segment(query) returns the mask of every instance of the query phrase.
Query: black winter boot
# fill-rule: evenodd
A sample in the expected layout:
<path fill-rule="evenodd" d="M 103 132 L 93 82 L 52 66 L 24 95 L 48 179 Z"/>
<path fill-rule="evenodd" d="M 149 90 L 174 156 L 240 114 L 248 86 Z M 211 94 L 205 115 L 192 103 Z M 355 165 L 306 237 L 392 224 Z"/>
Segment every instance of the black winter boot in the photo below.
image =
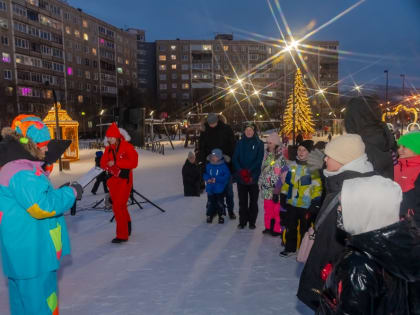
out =
<path fill-rule="evenodd" d="M 218 221 L 219 224 L 223 224 L 224 223 L 224 219 L 223 216 L 219 216 Z"/>
<path fill-rule="evenodd" d="M 211 216 L 207 216 L 207 218 L 206 222 L 210 224 L 211 222 L 212 224 L 213 218 L 212 216 Z"/>

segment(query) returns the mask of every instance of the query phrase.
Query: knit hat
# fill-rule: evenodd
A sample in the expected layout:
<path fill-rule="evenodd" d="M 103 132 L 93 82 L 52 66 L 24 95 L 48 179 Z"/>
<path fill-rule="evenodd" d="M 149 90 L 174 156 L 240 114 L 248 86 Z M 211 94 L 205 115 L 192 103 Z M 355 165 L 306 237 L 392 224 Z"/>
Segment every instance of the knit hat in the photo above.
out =
<path fill-rule="evenodd" d="M 217 122 L 218 122 L 218 116 L 214 113 L 209 113 L 207 117 L 207 120 L 208 124 L 213 124 Z"/>
<path fill-rule="evenodd" d="M 190 151 L 188 154 L 188 159 L 195 158 L 195 156 L 194 152 Z"/>
<path fill-rule="evenodd" d="M 301 146 L 305 147 L 308 151 L 309 152 L 311 152 L 313 148 L 314 142 L 311 140 L 305 140 L 298 144 L 298 147 Z"/>
<path fill-rule="evenodd" d="M 268 136 L 266 141 L 267 143 L 270 142 L 278 146 L 281 145 L 281 140 L 278 134 L 274 132 L 272 133 Z"/>
<path fill-rule="evenodd" d="M 256 128 L 255 124 L 254 124 L 250 122 L 246 124 L 244 130 L 247 130 L 245 129 L 250 128 L 254 130 L 255 132 Z"/>
<path fill-rule="evenodd" d="M 347 134 L 335 138 L 330 141 L 327 145 L 325 149 L 325 154 L 333 159 L 338 162 L 344 165 L 362 156 L 365 152 L 365 145 L 362 140 L 360 136 L 356 134 Z"/>
<path fill-rule="evenodd" d="M 355 235 L 372 231 L 391 225 L 399 221 L 399 214 L 400 204 L 402 200 L 402 192 L 400 186 L 392 180 L 376 175 L 371 177 L 357 178 L 344 181 L 341 194 L 341 202 L 344 230 L 351 234 Z"/>
<path fill-rule="evenodd" d="M 103 152 L 101 151 L 96 151 L 95 154 L 97 158 L 101 158 L 103 156 Z"/>
<path fill-rule="evenodd" d="M 223 153 L 221 152 L 223 151 L 217 148 L 215 149 L 213 149 L 211 153 L 211 155 L 213 155 L 217 157 L 218 157 L 219 160 L 222 159 Z"/>
<path fill-rule="evenodd" d="M 415 153 L 420 155 L 420 131 L 414 131 L 409 133 L 408 133 L 400 137 L 397 144 L 405 147 L 409 149 Z"/>
<path fill-rule="evenodd" d="M 19 115 L 13 120 L 11 128 L 24 137 L 19 140 L 23 143 L 27 142 L 29 137 L 38 147 L 46 147 L 51 139 L 49 130 L 39 117 L 32 115 Z"/>
<path fill-rule="evenodd" d="M 109 138 L 113 137 L 114 138 L 120 138 L 121 136 L 121 134 L 115 122 L 109 126 L 109 127 L 106 132 L 106 137 Z"/>

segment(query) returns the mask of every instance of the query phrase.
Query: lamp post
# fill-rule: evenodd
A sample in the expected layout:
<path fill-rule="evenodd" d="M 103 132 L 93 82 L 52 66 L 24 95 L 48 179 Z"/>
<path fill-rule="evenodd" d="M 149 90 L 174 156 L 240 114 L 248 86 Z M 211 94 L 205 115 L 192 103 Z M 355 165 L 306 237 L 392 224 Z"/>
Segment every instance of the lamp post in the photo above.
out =
<path fill-rule="evenodd" d="M 385 95 L 385 104 L 388 104 L 388 80 L 389 72 L 388 70 L 384 70 L 384 72 L 386 75 L 386 80 Z"/>
<path fill-rule="evenodd" d="M 402 79 L 402 97 L 404 101 L 405 93 L 405 74 L 400 74 L 400 76 Z M 403 135 L 404 125 L 404 111 L 401 111 L 401 135 Z"/>
<path fill-rule="evenodd" d="M 55 137 L 57 140 L 61 140 L 61 133 L 59 127 L 59 121 L 58 112 L 57 99 L 56 94 L 54 88 L 51 88 L 53 96 L 54 105 L 55 115 L 56 128 Z M 61 155 L 58 160 L 59 162 L 59 170 L 61 173 L 63 168 L 62 165 Z M 46 81 L 45 84 L 45 85 L 48 89 L 50 86 L 49 81 Z"/>
<path fill-rule="evenodd" d="M 105 111 L 105 109 L 101 109 L 101 110 L 99 114 L 100 124 L 100 139 L 102 142 L 103 137 L 102 136 L 102 117 Z"/>

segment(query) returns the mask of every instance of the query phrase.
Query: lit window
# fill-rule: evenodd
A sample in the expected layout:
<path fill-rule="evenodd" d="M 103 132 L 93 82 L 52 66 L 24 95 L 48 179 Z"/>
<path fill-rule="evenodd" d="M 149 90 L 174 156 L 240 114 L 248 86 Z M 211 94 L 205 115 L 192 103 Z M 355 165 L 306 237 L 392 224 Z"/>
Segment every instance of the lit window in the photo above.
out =
<path fill-rule="evenodd" d="M 226 51 L 230 50 L 229 49 L 229 46 L 223 46 L 223 50 Z"/>
<path fill-rule="evenodd" d="M 93 53 L 96 57 L 97 54 L 97 52 L 96 48 L 92 48 L 92 55 Z"/>
<path fill-rule="evenodd" d="M 71 34 L 71 30 L 69 26 L 67 26 L 66 25 L 65 30 L 67 34 Z"/>
<path fill-rule="evenodd" d="M 274 92 L 272 91 L 267 91 L 267 96 L 272 97 L 274 96 Z"/>
<path fill-rule="evenodd" d="M 71 76 L 72 74 L 73 76 L 73 71 L 72 67 L 68 67 L 67 70 L 67 75 Z"/>
<path fill-rule="evenodd" d="M 189 84 L 187 83 L 183 83 L 182 85 L 182 89 L 189 89 Z"/>
<path fill-rule="evenodd" d="M 117 67 L 117 71 L 119 74 L 123 74 L 123 70 L 120 66 L 118 69 Z"/>
<path fill-rule="evenodd" d="M 127 58 L 125 61 L 126 66 L 127 65 L 129 65 L 129 60 Z"/>
<path fill-rule="evenodd" d="M 88 41 L 89 39 L 87 32 L 86 34 L 85 32 L 83 36 L 84 40 Z"/>
<path fill-rule="evenodd" d="M 166 70 L 166 65 L 159 65 L 159 70 L 163 71 Z"/>
<path fill-rule="evenodd" d="M 83 102 L 83 96 L 82 95 L 78 95 L 78 102 L 81 103 Z"/>
<path fill-rule="evenodd" d="M 76 31 L 75 29 L 74 34 L 76 37 L 80 37 L 80 33 L 77 29 Z"/>
<path fill-rule="evenodd" d="M 203 44 L 202 49 L 208 51 L 206 50 L 211 50 L 212 49 L 211 45 L 204 45 Z"/>
<path fill-rule="evenodd" d="M 159 58 L 160 61 L 166 61 L 166 56 L 164 55 L 160 55 Z"/>
<path fill-rule="evenodd" d="M 2 56 L 2 61 L 5 63 L 9 63 L 11 62 L 10 55 L 9 53 L 4 53 L 3 51 Z"/>
<path fill-rule="evenodd" d="M 176 50 L 176 46 L 174 45 L 172 45 L 171 48 L 171 50 Z"/>
<path fill-rule="evenodd" d="M 90 79 L 90 72 L 89 71 L 85 71 L 85 75 L 86 79 Z"/>
<path fill-rule="evenodd" d="M 87 28 L 88 26 L 88 22 L 85 20 L 84 19 L 82 23 L 84 28 Z"/>
<path fill-rule="evenodd" d="M 176 70 L 177 69 L 177 65 L 176 64 L 172 64 L 171 67 L 171 69 Z"/>
<path fill-rule="evenodd" d="M 171 60 L 176 60 L 176 55 L 171 55 Z"/>

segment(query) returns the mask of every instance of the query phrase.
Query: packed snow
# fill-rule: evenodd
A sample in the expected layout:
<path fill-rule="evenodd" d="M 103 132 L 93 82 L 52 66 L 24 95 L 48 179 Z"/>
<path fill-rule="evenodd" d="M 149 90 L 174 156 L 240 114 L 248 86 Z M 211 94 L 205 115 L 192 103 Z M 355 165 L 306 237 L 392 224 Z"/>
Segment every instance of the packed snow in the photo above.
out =
<path fill-rule="evenodd" d="M 104 197 L 101 185 L 96 196 L 90 193 L 92 184 L 86 189 L 82 201 L 78 203 L 78 215 L 66 217 L 72 245 L 72 255 L 64 257 L 59 274 L 59 295 L 60 315 L 83 314 L 196 314 L 309 314 L 313 313 L 296 299 L 299 274 L 303 266 L 295 261 L 295 257 L 279 258 L 281 247 L 279 238 L 263 235 L 263 208 L 261 199 L 256 230 L 240 230 L 236 228 L 238 221 L 226 219 L 225 224 L 207 224 L 205 220 L 206 195 L 184 198 L 181 171 L 189 149 L 184 149 L 181 142 L 177 142 L 174 152 L 168 145 L 164 156 L 139 149 L 139 166 L 134 173 L 134 189 L 164 209 L 165 214 L 146 202 L 142 211 L 135 205 L 129 207 L 132 220 L 133 230 L 130 240 L 122 245 L 109 242 L 115 237 L 115 223 L 109 223 L 113 213 L 102 209 L 92 210 L 92 204 Z M 75 180 L 94 166 L 94 150 L 81 150 L 80 161 L 71 164 L 71 170 L 59 173 L 56 166 L 51 177 L 53 184 L 57 187 L 68 181 Z M 0 314 L 9 314 L 7 280 L 3 275 L 0 284 Z M 235 213 L 238 214 L 238 202 L 235 198 Z"/>

